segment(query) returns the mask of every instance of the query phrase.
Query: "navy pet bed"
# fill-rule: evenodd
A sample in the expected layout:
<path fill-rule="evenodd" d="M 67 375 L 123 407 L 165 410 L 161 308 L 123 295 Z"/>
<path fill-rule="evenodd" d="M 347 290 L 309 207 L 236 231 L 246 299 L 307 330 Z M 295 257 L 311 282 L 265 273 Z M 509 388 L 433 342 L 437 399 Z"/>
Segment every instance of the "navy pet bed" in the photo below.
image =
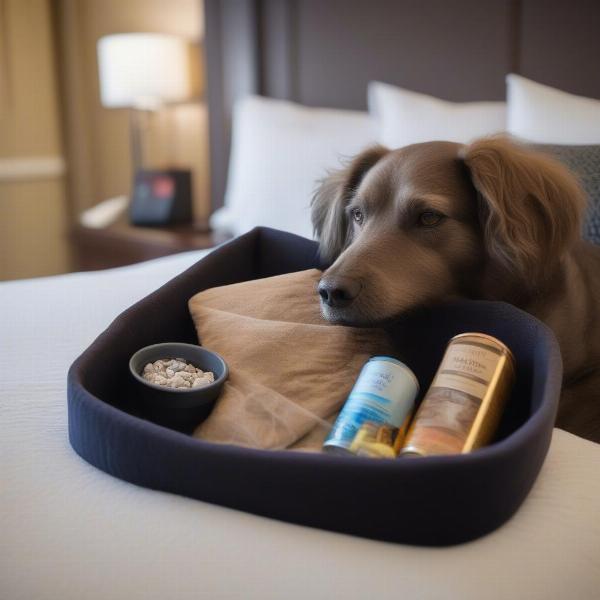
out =
<path fill-rule="evenodd" d="M 412 367 L 426 391 L 450 337 L 465 331 L 480 331 L 499 337 L 514 351 L 517 363 L 517 381 L 494 444 L 467 455 L 406 460 L 384 460 L 280 451 L 256 450 L 205 442 L 147 421 L 128 371 L 129 357 L 141 347 L 163 341 L 197 342 L 195 332 L 186 301 L 202 289 L 319 266 L 315 242 L 271 229 L 259 228 L 224 245 L 119 316 L 72 365 L 68 375 L 68 412 L 70 444 L 82 458 L 105 472 L 138 485 L 182 495 L 289 522 L 388 541 L 426 545 L 450 545 L 477 538 L 499 527 L 518 509 L 536 479 L 548 449 L 561 386 L 562 368 L 558 345 L 549 328 L 527 314 L 504 303 L 464 301 L 412 313 L 396 323 L 391 331 L 400 357 Z"/>

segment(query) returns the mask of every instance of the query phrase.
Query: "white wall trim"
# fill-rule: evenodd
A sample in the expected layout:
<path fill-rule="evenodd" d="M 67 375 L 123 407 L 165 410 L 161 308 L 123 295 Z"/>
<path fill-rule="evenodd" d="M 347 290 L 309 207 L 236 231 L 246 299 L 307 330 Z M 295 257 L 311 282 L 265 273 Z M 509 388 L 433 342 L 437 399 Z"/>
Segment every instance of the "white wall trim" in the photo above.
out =
<path fill-rule="evenodd" d="M 49 179 L 60 178 L 65 174 L 66 166 L 64 159 L 60 156 L 41 156 L 37 157 L 9 158 L 0 158 L 0 182 L 25 181 L 43 179 Z"/>

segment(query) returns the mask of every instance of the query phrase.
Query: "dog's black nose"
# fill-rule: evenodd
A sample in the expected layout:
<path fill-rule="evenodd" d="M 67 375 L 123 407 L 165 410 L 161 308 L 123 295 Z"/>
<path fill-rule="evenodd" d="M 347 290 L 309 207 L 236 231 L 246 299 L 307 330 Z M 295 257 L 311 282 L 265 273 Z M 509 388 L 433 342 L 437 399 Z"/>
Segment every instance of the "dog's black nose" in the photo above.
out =
<path fill-rule="evenodd" d="M 349 306 L 359 294 L 361 287 L 359 282 L 350 278 L 342 277 L 328 278 L 324 277 L 319 281 L 318 292 L 323 302 L 329 306 L 337 308 L 341 308 Z"/>

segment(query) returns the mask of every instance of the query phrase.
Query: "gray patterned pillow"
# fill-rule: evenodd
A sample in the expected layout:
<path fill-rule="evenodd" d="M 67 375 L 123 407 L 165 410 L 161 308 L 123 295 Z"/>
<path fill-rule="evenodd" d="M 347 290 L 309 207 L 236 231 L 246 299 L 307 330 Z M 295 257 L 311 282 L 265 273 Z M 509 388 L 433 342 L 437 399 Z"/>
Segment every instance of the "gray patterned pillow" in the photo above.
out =
<path fill-rule="evenodd" d="M 578 178 L 584 190 L 588 196 L 588 209 L 583 228 L 583 237 L 596 244 L 600 244 L 600 145 L 561 145 L 531 144 L 536 150 L 550 154 L 570 169 Z"/>

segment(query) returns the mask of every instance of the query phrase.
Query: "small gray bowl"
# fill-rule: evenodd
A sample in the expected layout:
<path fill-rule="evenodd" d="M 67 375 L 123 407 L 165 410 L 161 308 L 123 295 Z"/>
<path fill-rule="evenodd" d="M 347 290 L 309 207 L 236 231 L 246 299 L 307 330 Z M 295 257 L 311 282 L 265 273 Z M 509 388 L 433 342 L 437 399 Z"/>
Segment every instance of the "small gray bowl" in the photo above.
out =
<path fill-rule="evenodd" d="M 129 360 L 129 368 L 139 390 L 143 403 L 141 407 L 143 414 L 156 423 L 181 431 L 191 432 L 211 411 L 229 374 L 228 366 L 223 358 L 216 353 L 197 345 L 177 342 L 168 342 L 147 346 L 137 351 Z M 150 383 L 141 376 L 145 365 L 160 359 L 170 359 L 173 358 L 182 358 L 204 371 L 213 371 L 216 381 L 205 386 L 196 388 L 174 389 Z"/>

